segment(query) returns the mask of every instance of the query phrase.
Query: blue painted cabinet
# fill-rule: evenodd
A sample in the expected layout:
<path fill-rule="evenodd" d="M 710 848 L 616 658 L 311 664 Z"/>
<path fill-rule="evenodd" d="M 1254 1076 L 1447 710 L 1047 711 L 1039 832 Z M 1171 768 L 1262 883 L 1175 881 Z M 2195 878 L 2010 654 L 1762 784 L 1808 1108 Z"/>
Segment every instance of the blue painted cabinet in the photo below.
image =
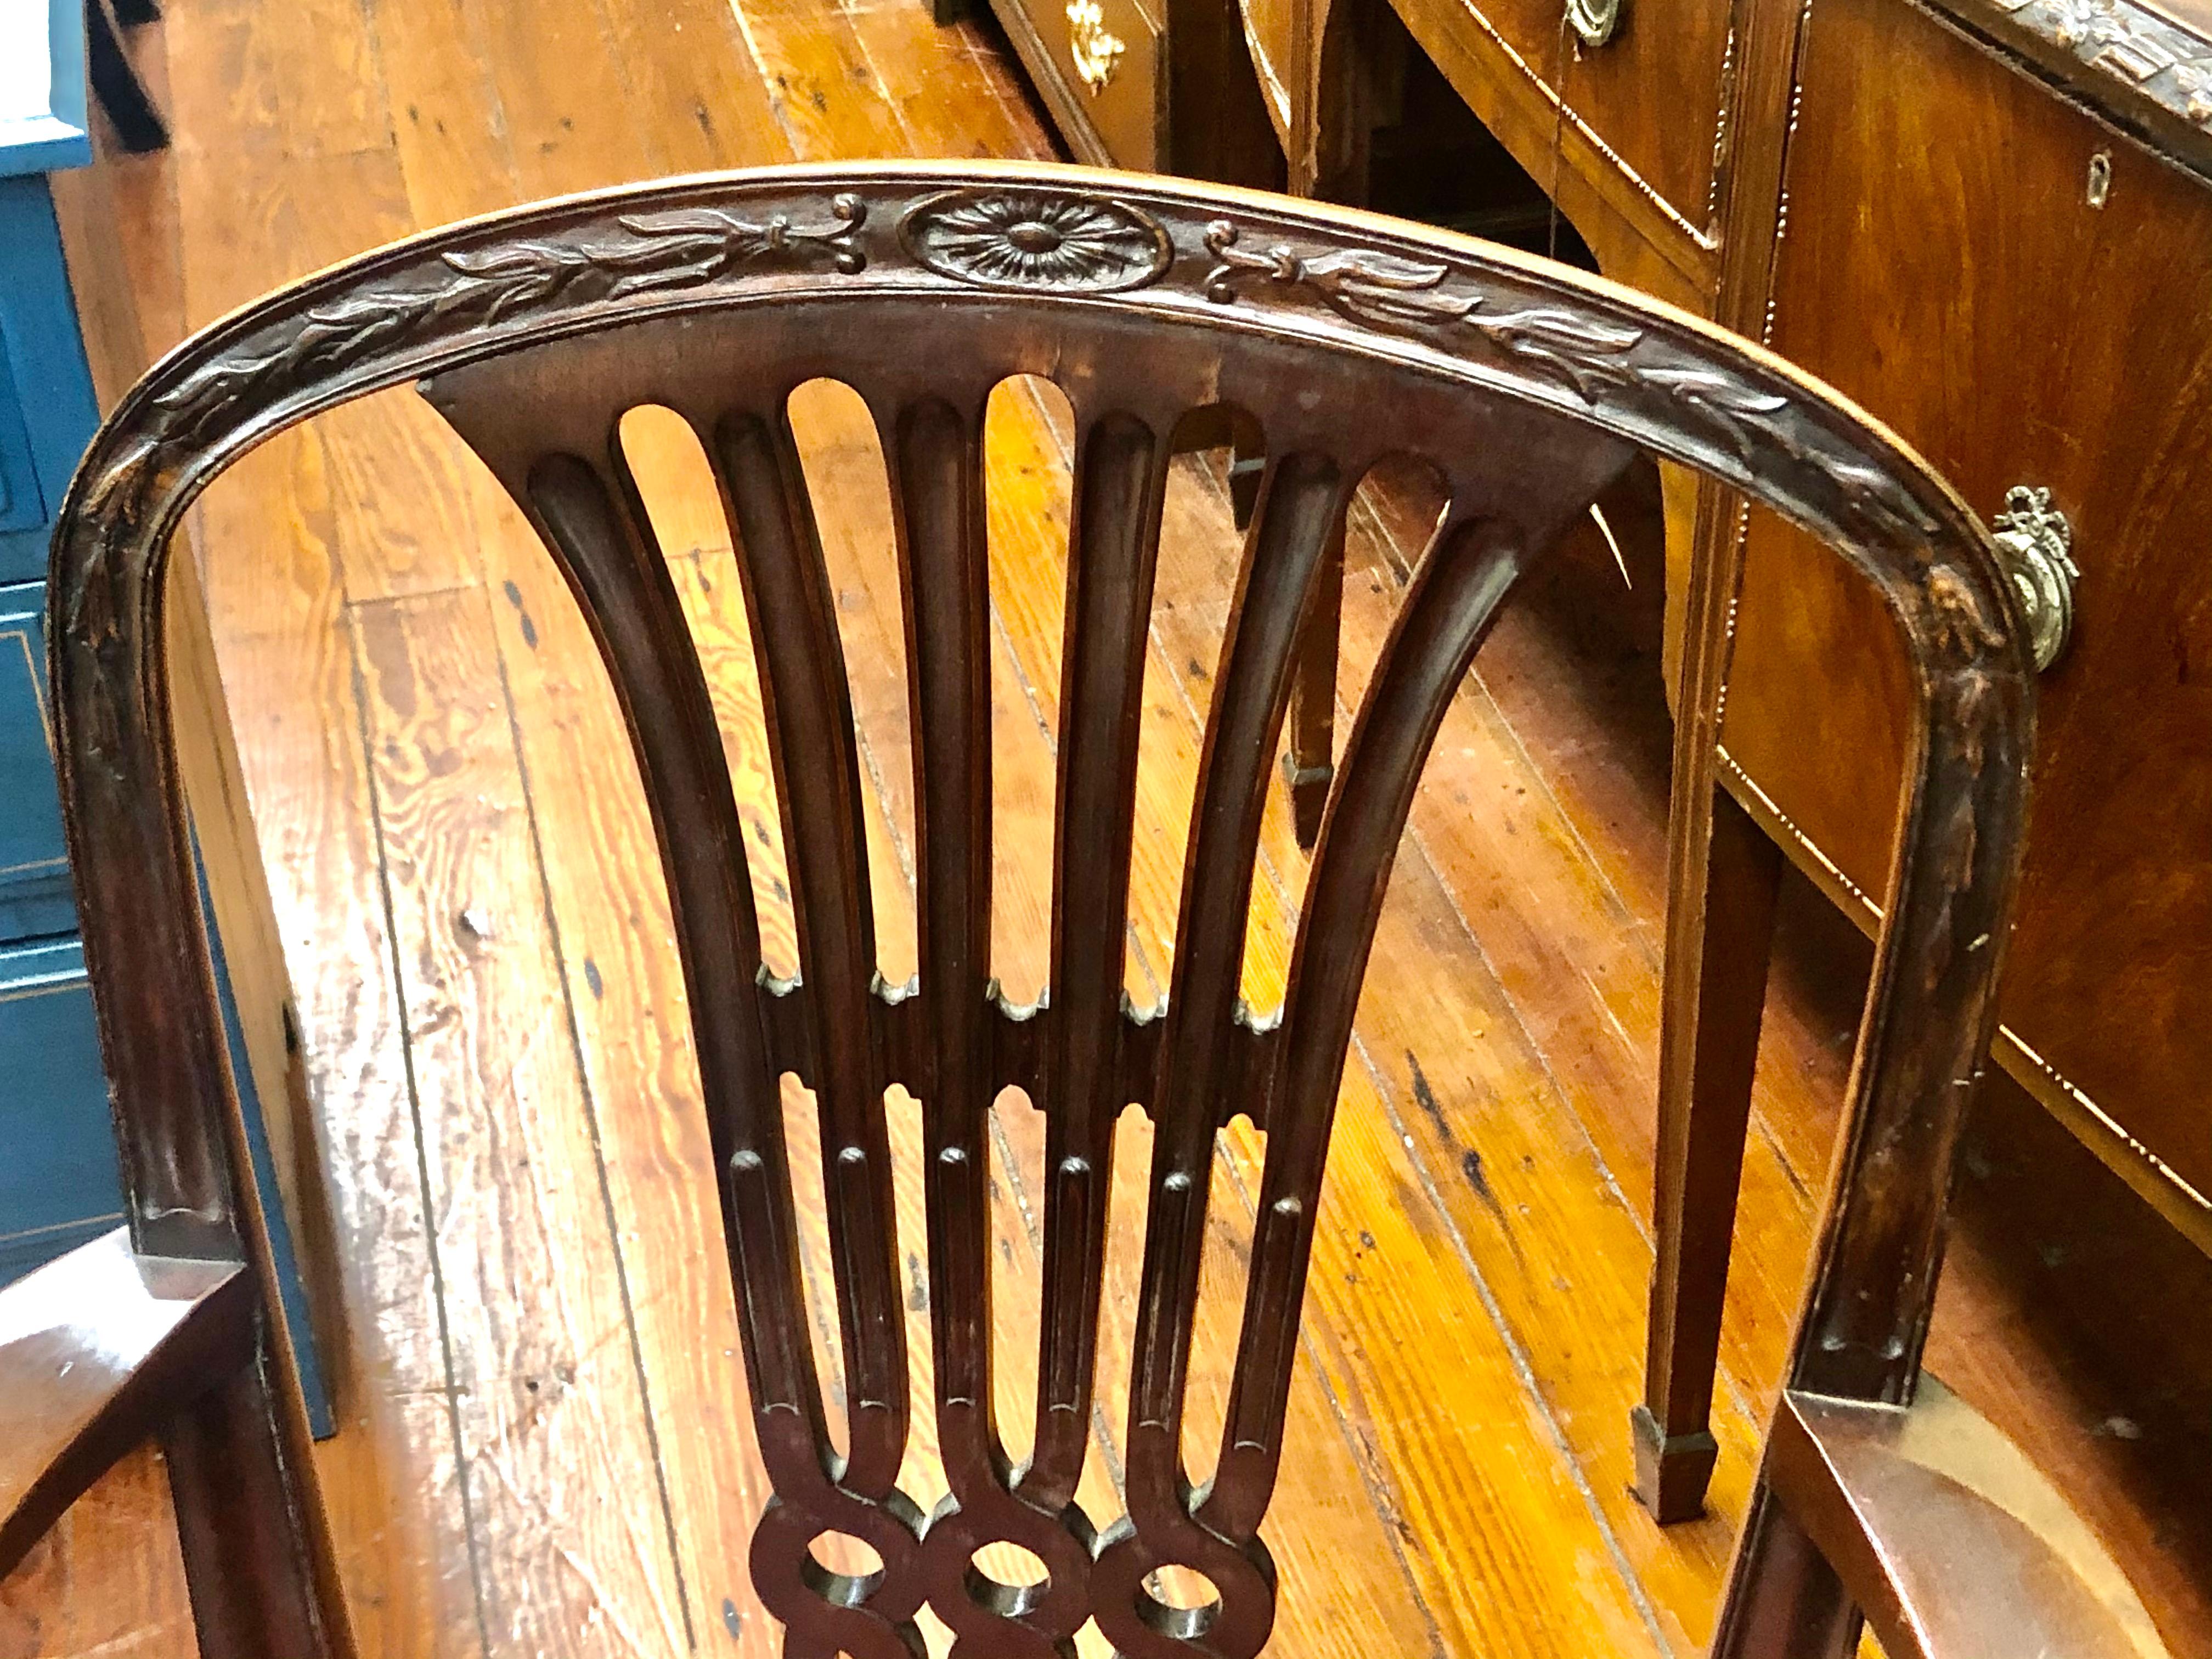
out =
<path fill-rule="evenodd" d="M 0 940 L 17 941 L 70 933 L 76 926 L 58 797 L 53 780 L 52 735 L 46 705 L 45 590 L 42 582 L 0 586 Z"/>
<path fill-rule="evenodd" d="M 0 951 L 0 1283 L 12 1279 L 118 1224 L 120 1210 L 116 1156 L 109 1124 L 91 1006 L 79 947 L 73 938 L 18 945 Z"/>
<path fill-rule="evenodd" d="M 44 172 L 0 175 L 0 1281 L 4 1281 L 116 1224 L 121 1210 L 117 1168 L 89 996 L 82 969 L 55 785 L 46 692 L 44 578 L 50 526 L 73 467 L 96 425 L 97 411 Z M 35 157 L 58 160 L 51 130 L 37 140 Z M 0 167 L 21 152 L 0 149 Z"/>

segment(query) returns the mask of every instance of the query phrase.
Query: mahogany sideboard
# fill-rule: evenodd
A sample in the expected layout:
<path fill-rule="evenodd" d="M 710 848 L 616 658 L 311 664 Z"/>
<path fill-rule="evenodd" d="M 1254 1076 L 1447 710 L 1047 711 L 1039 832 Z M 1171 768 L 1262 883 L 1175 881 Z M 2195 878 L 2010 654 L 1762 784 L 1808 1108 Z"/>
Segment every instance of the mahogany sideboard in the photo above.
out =
<path fill-rule="evenodd" d="M 2194 1241 L 2212 1242 L 2212 0 L 1178 0 L 1210 20 L 1195 32 L 1220 74 L 1233 65 L 1211 29 L 1233 14 L 1292 190 L 1419 213 L 1492 165 L 1474 148 L 1439 148 L 1420 79 L 1441 82 L 1502 167 L 1542 192 L 1601 271 L 1753 335 L 1842 388 L 1917 446 L 2015 549 L 2049 629 L 2027 877 L 2005 981 L 1997 1060 Z M 1905 742 L 1905 665 L 1888 623 L 1797 533 L 1668 480 L 1669 679 L 1676 691 L 1693 547 L 1743 571 L 1724 692 L 1717 690 L 1721 781 L 1758 823 L 1865 927 L 1876 921 Z M 1146 94 L 1160 123 L 1134 148 L 1099 124 L 1070 141 L 1079 154 L 1127 164 L 1255 177 L 1249 160 L 1155 141 L 1180 117 L 1167 77 Z M 1047 102 L 1107 105 L 1120 64 L 1100 89 L 1055 71 Z M 1146 76 L 1176 62 L 1177 17 L 1144 36 Z M 995 0 L 1005 12 L 1067 21 L 1091 0 Z"/>

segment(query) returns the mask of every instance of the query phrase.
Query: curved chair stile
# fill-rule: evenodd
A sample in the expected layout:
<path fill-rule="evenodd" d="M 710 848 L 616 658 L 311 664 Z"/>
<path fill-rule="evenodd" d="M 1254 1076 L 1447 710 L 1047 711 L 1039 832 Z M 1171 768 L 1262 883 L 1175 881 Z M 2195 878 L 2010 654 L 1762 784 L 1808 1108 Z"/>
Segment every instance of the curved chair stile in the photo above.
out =
<path fill-rule="evenodd" d="M 1847 1106 L 1848 1125 L 1786 1382 L 1792 1423 L 1824 1399 L 1908 1413 L 1932 1297 L 1951 1152 L 1988 1031 L 2021 835 L 2033 702 L 2014 604 L 1984 530 L 1896 440 L 1778 360 L 1645 300 L 1458 237 L 1267 196 L 1063 167 L 900 164 L 676 179 L 544 204 L 442 230 L 337 266 L 225 319 L 158 364 L 104 427 L 66 502 L 53 565 L 54 684 L 64 802 L 138 1253 L 237 1261 L 256 1228 L 233 1207 L 242 1170 L 168 728 L 160 609 L 169 538 L 205 483 L 268 434 L 346 400 L 414 379 L 526 509 L 588 617 L 629 726 L 656 825 L 701 1058 L 757 1435 L 778 1495 L 755 1539 L 755 1576 L 795 1656 L 911 1656 L 923 1601 L 953 1626 L 963 1656 L 1061 1654 L 1088 1617 L 1131 1659 L 1257 1654 L 1273 1626 L 1274 1579 L 1262 1538 L 1336 1088 L 1388 868 L 1437 724 L 1511 585 L 1639 448 L 1705 472 L 1805 526 L 1881 588 L 1906 641 L 1922 700 L 1890 905 Z M 990 385 L 1018 372 L 1048 374 L 1068 393 L 1077 425 L 1048 1006 L 1023 1019 L 988 998 L 990 789 L 981 423 Z M 1259 418 L 1269 453 L 1206 723 L 1169 1011 L 1162 1027 L 1136 1028 L 1120 997 L 1139 696 L 1169 438 L 1180 415 L 1224 402 Z M 1432 457 L 1453 503 L 1404 600 L 1328 805 L 1280 1030 L 1253 1031 L 1235 1001 L 1267 759 L 1280 738 L 1299 625 L 1354 481 L 1383 453 Z M 890 466 L 915 715 L 921 970 L 912 997 L 871 984 L 874 957 L 848 693 L 820 547 L 783 400 L 819 375 L 847 380 L 874 411 Z M 726 495 L 757 638 L 799 923 L 799 981 L 764 976 L 744 851 L 704 678 L 616 433 L 623 412 L 647 401 L 672 407 L 699 433 Z M 1881 1549 L 1853 1553 L 1814 1494 L 1800 1439 L 1769 1453 L 1716 1651 L 1763 1654 L 1779 1629 L 1839 1652 L 1854 1603 L 1894 1624 L 1911 1601 Z M 1030 1084 L 1049 1125 L 1036 1455 L 1012 1470 L 991 1420 L 983 1113 L 1006 1082 Z M 1178 1450 L 1212 1132 L 1238 1109 L 1270 1130 L 1233 1395 L 1217 1480 L 1190 1493 Z M 1109 1528 L 1074 1502 L 1092 1400 L 1112 1126 L 1132 1099 L 1158 1124 L 1134 1348 L 1126 1516 Z M 909 1412 L 882 1093 L 895 1080 L 923 1097 L 937 1417 L 951 1495 L 927 1517 L 895 1486 Z M 854 1428 L 849 1458 L 831 1454 L 804 1327 L 777 1076 L 790 1069 L 816 1090 Z M 286 1559 L 268 1570 L 315 1606 L 331 1603 L 306 1465 L 276 1456 Z M 830 1528 L 866 1537 L 885 1565 L 865 1581 L 825 1573 L 805 1547 Z M 968 1559 L 1000 1539 L 1045 1558 L 1046 1585 L 992 1584 Z M 1166 1608 L 1146 1583 L 1168 1562 L 1204 1571 L 1221 1594 L 1211 1610 Z M 212 1537 L 186 1549 L 196 1593 L 236 1568 Z M 317 1638 L 344 1650 L 340 1614 Z"/>

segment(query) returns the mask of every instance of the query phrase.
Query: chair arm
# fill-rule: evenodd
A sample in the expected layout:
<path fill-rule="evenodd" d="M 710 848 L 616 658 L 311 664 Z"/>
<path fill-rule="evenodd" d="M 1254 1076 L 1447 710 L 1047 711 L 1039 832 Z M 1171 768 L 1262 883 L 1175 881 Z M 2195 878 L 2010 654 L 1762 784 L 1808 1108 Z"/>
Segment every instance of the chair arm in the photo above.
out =
<path fill-rule="evenodd" d="M 242 1263 L 137 1256 L 120 1227 L 0 1290 L 0 1576 L 11 1570 L 78 1496 L 183 1405 L 249 1360 L 254 1353 L 252 1280 Z"/>
<path fill-rule="evenodd" d="M 2167 1650 L 2138 1596 L 2102 1543 L 2015 1443 L 1930 1376 L 1923 1375 L 1917 1401 L 1909 1407 L 1858 1402 L 1795 1391 L 1785 1393 L 1770 1443 L 1768 1475 L 1782 1499 L 1835 1569 L 1892 1659 L 1990 1659 L 1990 1656 L 2062 1654 L 2071 1659 L 2167 1659 Z"/>

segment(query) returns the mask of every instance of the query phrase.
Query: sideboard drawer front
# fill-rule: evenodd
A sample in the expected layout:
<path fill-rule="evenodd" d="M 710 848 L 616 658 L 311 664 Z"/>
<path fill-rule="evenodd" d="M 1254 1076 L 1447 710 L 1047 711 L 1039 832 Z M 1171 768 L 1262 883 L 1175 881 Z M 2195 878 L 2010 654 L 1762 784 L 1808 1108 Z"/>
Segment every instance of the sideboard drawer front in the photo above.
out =
<path fill-rule="evenodd" d="M 1591 142 L 1616 178 L 1608 194 L 1634 214 L 1638 202 L 1656 206 L 1679 236 L 1708 230 L 1717 145 L 1726 91 L 1731 6 L 1728 0 L 1620 0 L 1615 32 L 1601 46 L 1581 46 L 1562 25 L 1565 0 L 1391 0 L 1420 43 L 1468 101 L 1540 184 L 1554 176 L 1552 149 L 1559 140 Z M 1554 94 L 1562 97 L 1573 130 L 1555 134 Z M 1514 108 L 1499 108 L 1483 94 L 1508 89 Z"/>
<path fill-rule="evenodd" d="M 2203 298 L 2212 258 L 2212 187 L 2154 159 L 1984 51 L 1894 0 L 1821 0 L 1812 13 L 1773 309 L 1773 344 L 1893 424 L 1989 519 L 2016 484 L 2045 488 L 2072 524 L 2075 585 L 2072 641 L 2041 680 L 2028 857 L 2000 1012 L 2045 1097 L 2087 1100 L 2201 1193 L 2212 1194 L 2212 1121 L 2203 1080 L 2212 1069 L 2212 319 Z M 1906 732 L 1902 662 L 1881 611 L 1802 538 L 1762 522 L 1753 536 L 1725 741 L 1778 807 L 1853 881 L 1879 898 Z"/>
<path fill-rule="evenodd" d="M 0 943 L 74 930 L 76 919 L 54 775 L 54 762 L 46 691 L 45 589 L 40 583 L 0 587 L 0 779 L 6 781 L 0 792 Z"/>
<path fill-rule="evenodd" d="M 119 1179 L 90 998 L 78 946 L 72 942 L 0 951 L 0 1282 L 17 1276 L 121 1221 Z"/>
<path fill-rule="evenodd" d="M 1071 97 L 1094 126 L 1115 166 L 1149 172 L 1160 167 L 1161 34 L 1158 26 L 1132 0 L 1022 0 Z"/>

